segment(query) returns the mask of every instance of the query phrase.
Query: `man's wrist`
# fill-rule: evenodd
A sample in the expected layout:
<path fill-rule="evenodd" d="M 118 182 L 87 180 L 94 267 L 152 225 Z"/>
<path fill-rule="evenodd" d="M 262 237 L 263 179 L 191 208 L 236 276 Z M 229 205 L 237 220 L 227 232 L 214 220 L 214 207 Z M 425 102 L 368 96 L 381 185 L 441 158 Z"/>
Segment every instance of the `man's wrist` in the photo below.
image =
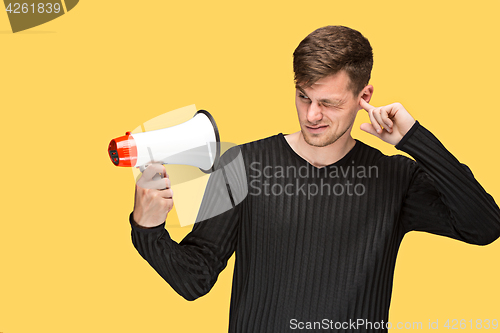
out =
<path fill-rule="evenodd" d="M 405 143 L 413 134 L 421 125 L 420 124 L 418 121 L 415 121 L 415 122 L 412 126 L 402 138 L 395 146 L 396 149 L 401 150 L 402 147 Z"/>
<path fill-rule="evenodd" d="M 137 230 L 149 231 L 153 231 L 164 228 L 165 222 L 162 223 L 158 225 L 149 227 L 141 225 L 134 220 L 133 213 L 135 212 L 132 212 L 129 217 L 129 221 L 132 227 L 133 228 Z"/>

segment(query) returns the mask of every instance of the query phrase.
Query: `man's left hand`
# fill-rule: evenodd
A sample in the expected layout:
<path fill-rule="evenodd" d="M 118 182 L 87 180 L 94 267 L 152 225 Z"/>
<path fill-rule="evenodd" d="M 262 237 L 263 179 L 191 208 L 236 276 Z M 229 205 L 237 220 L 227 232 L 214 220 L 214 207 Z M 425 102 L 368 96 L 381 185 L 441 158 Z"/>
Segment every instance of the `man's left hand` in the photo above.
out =
<path fill-rule="evenodd" d="M 360 103 L 360 107 L 367 111 L 369 115 L 371 123 L 364 123 L 360 125 L 361 130 L 365 131 L 379 138 L 384 141 L 393 145 L 397 145 L 403 137 L 415 123 L 415 120 L 400 103 L 395 103 L 385 106 L 379 107 L 375 107 L 369 104 L 363 99 L 361 97 Z"/>

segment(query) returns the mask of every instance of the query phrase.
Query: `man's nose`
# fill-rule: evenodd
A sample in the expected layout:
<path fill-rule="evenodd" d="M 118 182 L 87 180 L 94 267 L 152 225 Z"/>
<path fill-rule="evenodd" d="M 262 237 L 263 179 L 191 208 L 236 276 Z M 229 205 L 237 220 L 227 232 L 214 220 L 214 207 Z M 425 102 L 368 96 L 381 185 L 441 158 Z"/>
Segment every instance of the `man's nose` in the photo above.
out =
<path fill-rule="evenodd" d="M 323 117 L 321 107 L 316 103 L 311 103 L 307 111 L 307 119 L 310 123 L 314 124 L 322 120 Z"/>

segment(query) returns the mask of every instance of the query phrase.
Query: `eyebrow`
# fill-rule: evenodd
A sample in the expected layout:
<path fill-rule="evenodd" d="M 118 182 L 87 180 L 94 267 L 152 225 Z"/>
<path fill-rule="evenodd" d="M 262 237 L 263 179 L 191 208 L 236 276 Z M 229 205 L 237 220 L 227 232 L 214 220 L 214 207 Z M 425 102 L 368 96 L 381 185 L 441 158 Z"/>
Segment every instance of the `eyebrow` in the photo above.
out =
<path fill-rule="evenodd" d="M 330 104 L 334 106 L 338 106 L 344 103 L 344 101 L 339 99 L 320 99 L 319 102 L 327 104 Z M 295 87 L 303 94 L 308 97 L 306 92 L 300 87 L 298 86 Z"/>

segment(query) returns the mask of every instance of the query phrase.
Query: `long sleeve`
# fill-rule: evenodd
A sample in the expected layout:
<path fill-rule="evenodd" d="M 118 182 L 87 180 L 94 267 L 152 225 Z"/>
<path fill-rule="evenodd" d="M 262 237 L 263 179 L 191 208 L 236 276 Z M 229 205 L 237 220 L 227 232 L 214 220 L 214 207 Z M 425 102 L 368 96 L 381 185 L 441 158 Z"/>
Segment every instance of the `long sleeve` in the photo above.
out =
<path fill-rule="evenodd" d="M 219 274 L 226 266 L 228 261 L 235 249 L 237 231 L 238 209 L 234 208 L 214 218 L 194 224 L 192 231 L 179 243 L 171 239 L 164 223 L 154 228 L 144 229 L 136 226 L 130 213 L 130 221 L 132 228 L 132 242 L 139 253 L 174 290 L 186 299 L 191 301 L 208 293 L 215 283 Z"/>
<path fill-rule="evenodd" d="M 491 243 L 500 236 L 500 211 L 494 200 L 476 180 L 468 167 L 457 160 L 439 141 L 435 136 L 417 122 L 415 124 L 396 147 L 397 148 L 410 154 L 415 160 L 413 179 L 402 208 L 401 218 L 405 231 L 415 230 L 424 231 L 449 237 L 473 244 L 484 245 Z"/>
<path fill-rule="evenodd" d="M 243 201 L 245 197 L 246 181 L 242 160 L 238 149 L 231 149 L 221 157 L 220 168 L 210 176 L 197 220 L 191 232 L 179 243 L 171 239 L 164 223 L 154 228 L 144 229 L 137 226 L 130 215 L 130 221 L 132 229 L 132 242 L 140 254 L 176 292 L 188 300 L 193 300 L 208 293 L 217 280 L 219 274 L 226 266 L 228 260 L 235 251 Z M 228 190 L 229 182 L 232 186 L 232 191 Z"/>
<path fill-rule="evenodd" d="M 130 221 L 132 229 L 132 242 L 140 254 L 176 292 L 188 300 L 193 300 L 204 295 L 209 292 L 217 280 L 219 274 L 226 266 L 228 260 L 235 251 L 243 203 L 247 193 L 245 168 L 239 147 L 234 146 L 222 155 L 216 171 L 211 174 L 208 182 L 196 222 L 191 232 L 179 243 L 171 239 L 164 223 L 154 228 L 147 229 L 141 228 L 132 220 L 134 215 L 130 214 Z"/>

